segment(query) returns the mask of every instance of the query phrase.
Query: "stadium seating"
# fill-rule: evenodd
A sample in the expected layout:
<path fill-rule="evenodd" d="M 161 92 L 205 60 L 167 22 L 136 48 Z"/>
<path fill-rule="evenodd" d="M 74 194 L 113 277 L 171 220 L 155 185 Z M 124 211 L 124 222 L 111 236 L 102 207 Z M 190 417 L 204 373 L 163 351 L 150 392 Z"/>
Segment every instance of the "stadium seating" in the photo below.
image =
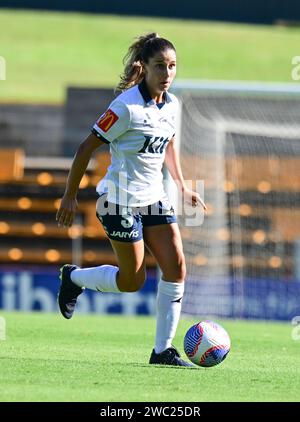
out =
<path fill-rule="evenodd" d="M 80 242 L 83 253 L 82 258 L 82 265 L 96 265 L 106 263 L 116 264 L 116 260 L 104 231 L 95 214 L 95 202 L 96 198 L 95 187 L 99 179 L 103 176 L 110 161 L 110 157 L 107 151 L 97 153 L 83 180 L 79 194 L 79 204 L 78 219 L 71 229 L 57 227 L 55 216 L 64 189 L 68 168 L 56 168 L 53 161 L 53 168 L 41 169 L 31 159 L 24 167 L 24 153 L 19 150 L 2 150 L 0 154 L 1 160 L 5 165 L 6 171 L 1 180 L 0 217 L 0 233 L 3 240 L 0 247 L 0 263 L 5 264 L 13 263 L 48 265 L 72 262 L 72 248 L 76 242 Z M 229 242 L 232 253 L 224 257 L 233 269 L 241 264 L 246 275 L 255 272 L 261 276 L 271 276 L 275 270 L 291 274 L 293 270 L 293 261 L 290 257 L 294 242 L 300 235 L 300 211 L 291 214 L 286 206 L 288 198 L 295 203 L 299 181 L 295 178 L 292 184 L 287 185 L 283 174 L 272 181 L 272 192 L 259 193 L 269 205 L 262 210 L 258 205 L 259 199 L 257 188 L 260 180 L 270 180 L 270 169 L 266 163 L 259 162 L 260 173 L 250 171 L 254 158 L 240 156 L 234 167 L 244 170 L 239 172 L 238 184 L 241 206 L 230 211 L 240 218 L 242 231 L 239 237 L 229 225 L 226 229 L 213 233 L 204 229 L 200 230 L 202 239 L 218 236 Z M 200 253 L 192 258 L 194 264 L 214 266 L 213 260 Z M 294 158 L 286 158 L 279 164 L 286 174 L 295 163 Z M 283 263 L 272 259 L 279 247 L 284 250 L 286 258 Z M 241 241 L 242 260 L 236 256 L 234 244 Z M 189 227 L 182 227 L 182 237 L 188 239 L 193 232 Z M 153 257 L 147 253 L 147 265 L 152 266 L 156 265 Z M 206 219 L 214 218 L 214 209 L 206 214 Z M 191 157 L 183 160 L 183 168 L 190 163 Z M 226 168 L 232 168 L 232 160 L 226 160 Z M 276 203 L 272 202 L 272 193 L 276 189 Z M 228 188 L 227 196 L 229 201 L 233 190 Z M 281 205 L 279 191 L 284 197 Z M 201 169 L 201 159 L 197 164 Z M 278 235 L 274 237 L 274 228 Z"/>
<path fill-rule="evenodd" d="M 237 151 L 233 156 L 229 150 L 224 157 L 224 177 L 218 179 L 220 186 L 216 186 L 214 156 L 209 154 L 193 154 L 187 145 L 180 158 L 185 179 L 205 180 L 205 198 L 208 208 L 205 217 L 206 224 L 198 229 L 181 226 L 182 237 L 191 243 L 191 249 L 185 257 L 201 268 L 213 268 L 216 264 L 213 259 L 223 260 L 233 272 L 241 266 L 244 275 L 275 278 L 281 273 L 291 278 L 294 271 L 293 264 L 294 244 L 300 237 L 299 191 L 300 187 L 299 161 L 297 155 L 290 154 L 294 147 L 293 143 L 285 150 L 280 142 L 274 143 L 277 149 L 268 154 L 269 144 L 251 138 L 242 140 L 249 147 L 245 155 L 240 139 L 235 139 Z M 2 166 L 0 170 L 0 234 L 3 240 L 0 247 L 0 263 L 41 264 L 59 264 L 72 261 L 72 247 L 82 248 L 82 265 L 95 265 L 103 263 L 116 263 L 115 257 L 102 227 L 95 215 L 96 185 L 104 175 L 110 162 L 108 148 L 104 146 L 96 152 L 81 183 L 79 194 L 79 208 L 78 217 L 72 229 L 58 228 L 55 221 L 55 216 L 76 147 L 89 132 L 88 127 L 105 109 L 114 96 L 111 89 L 69 88 L 64 113 L 60 146 L 56 145 L 54 155 L 43 159 L 31 149 L 28 157 L 21 148 L 0 150 L 0 155 Z M 210 192 L 220 188 L 225 194 L 225 225 L 221 227 L 214 225 L 220 211 L 217 206 L 209 202 Z M 209 256 L 205 244 L 212 244 L 212 239 L 216 239 L 219 247 L 226 249 L 216 257 Z M 240 107 L 228 107 L 227 101 L 217 98 L 217 103 L 224 113 L 239 113 Z M 58 110 L 52 110 L 52 118 L 55 123 L 55 128 L 59 128 Z M 209 102 L 206 98 L 201 112 L 210 115 Z M 248 101 L 244 105 L 251 116 L 256 108 Z M 193 236 L 200 240 L 199 250 L 193 250 Z M 153 257 L 147 253 L 147 265 L 155 266 Z M 50 133 L 48 120 L 43 133 Z M 269 106 L 273 112 L 274 103 L 270 102 Z M 266 150 L 261 151 L 261 144 Z"/>
<path fill-rule="evenodd" d="M 78 216 L 72 228 L 59 228 L 56 223 L 55 217 L 64 188 L 68 171 L 68 167 L 63 170 L 55 168 L 55 160 L 52 168 L 44 171 L 36 166 L 24 168 L 24 175 L 20 179 L 19 172 L 13 171 L 14 163 L 20 151 L 14 153 L 3 150 L 0 155 L 6 158 L 10 172 L 5 173 L 5 178 L 0 187 L 0 234 L 2 238 L 0 249 L 0 263 L 43 264 L 60 264 L 72 261 L 72 249 L 76 243 L 80 242 L 83 253 L 82 260 L 82 265 L 100 265 L 105 263 L 116 264 L 116 259 L 102 226 L 95 215 L 95 202 L 97 198 L 95 187 L 96 183 L 104 174 L 110 159 L 107 152 L 97 154 L 93 162 L 94 167 L 87 171 L 79 192 L 79 205 Z M 155 265 L 153 257 L 147 253 L 146 260 L 149 266 Z M 96 162 L 101 162 L 100 168 Z"/>

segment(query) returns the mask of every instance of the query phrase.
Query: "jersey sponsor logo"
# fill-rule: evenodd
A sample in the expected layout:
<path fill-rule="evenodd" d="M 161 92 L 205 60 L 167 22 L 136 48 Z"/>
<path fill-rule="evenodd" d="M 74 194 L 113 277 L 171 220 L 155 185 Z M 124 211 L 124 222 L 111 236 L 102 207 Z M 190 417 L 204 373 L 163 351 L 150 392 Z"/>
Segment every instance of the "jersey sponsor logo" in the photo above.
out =
<path fill-rule="evenodd" d="M 140 153 L 158 153 L 162 154 L 165 148 L 167 143 L 169 140 L 168 138 L 160 137 L 148 136 L 144 135 L 145 139 L 145 141 L 143 147 L 137 152 Z"/>
<path fill-rule="evenodd" d="M 97 123 L 98 126 L 102 131 L 107 132 L 119 118 L 111 109 L 108 109 L 100 118 L 98 122 Z"/>
<path fill-rule="evenodd" d="M 136 238 L 140 235 L 139 234 L 138 230 L 131 230 L 133 231 L 129 232 L 113 231 L 110 235 L 110 236 L 122 238 Z"/>

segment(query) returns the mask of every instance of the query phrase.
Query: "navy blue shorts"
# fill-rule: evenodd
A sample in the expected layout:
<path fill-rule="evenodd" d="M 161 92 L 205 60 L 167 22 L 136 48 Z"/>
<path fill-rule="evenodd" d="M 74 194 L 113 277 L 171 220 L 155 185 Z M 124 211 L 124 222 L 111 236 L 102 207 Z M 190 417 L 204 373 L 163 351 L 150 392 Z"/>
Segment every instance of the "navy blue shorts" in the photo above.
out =
<path fill-rule="evenodd" d="M 102 194 L 97 201 L 96 210 L 96 214 L 102 225 L 107 235 L 110 239 L 125 242 L 135 242 L 143 239 L 143 227 L 174 223 L 177 222 L 174 210 L 168 201 L 159 201 L 151 205 L 143 207 L 128 207 L 116 204 L 110 203 L 106 200 L 108 194 Z"/>

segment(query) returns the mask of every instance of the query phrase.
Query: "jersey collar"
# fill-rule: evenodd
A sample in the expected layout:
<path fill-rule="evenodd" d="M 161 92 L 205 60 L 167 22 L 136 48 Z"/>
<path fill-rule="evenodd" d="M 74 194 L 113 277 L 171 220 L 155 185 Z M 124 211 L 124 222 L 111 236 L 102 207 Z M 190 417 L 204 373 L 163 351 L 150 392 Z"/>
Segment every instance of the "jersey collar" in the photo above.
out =
<path fill-rule="evenodd" d="M 150 95 L 146 84 L 145 79 L 143 79 L 138 86 L 138 88 L 147 106 L 156 106 L 156 103 L 154 99 L 152 99 Z M 167 103 L 171 102 L 172 100 L 168 92 L 164 92 L 164 101 Z"/>

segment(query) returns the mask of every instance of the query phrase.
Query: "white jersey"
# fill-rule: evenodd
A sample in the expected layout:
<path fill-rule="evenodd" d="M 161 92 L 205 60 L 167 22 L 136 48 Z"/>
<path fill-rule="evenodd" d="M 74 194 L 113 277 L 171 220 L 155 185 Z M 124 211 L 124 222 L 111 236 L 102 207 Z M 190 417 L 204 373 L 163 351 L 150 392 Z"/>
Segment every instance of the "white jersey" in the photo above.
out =
<path fill-rule="evenodd" d="M 176 121 L 178 106 L 178 100 L 173 94 L 165 93 L 163 106 L 160 108 L 150 96 L 144 81 L 119 95 L 110 105 L 108 109 L 98 120 L 93 127 L 92 132 L 103 141 L 110 145 L 111 163 L 104 178 L 97 185 L 98 194 L 108 192 L 107 200 L 112 203 L 134 207 L 150 205 L 166 197 L 164 190 L 162 168 L 165 157 L 165 150 L 168 143 L 175 134 Z"/>

